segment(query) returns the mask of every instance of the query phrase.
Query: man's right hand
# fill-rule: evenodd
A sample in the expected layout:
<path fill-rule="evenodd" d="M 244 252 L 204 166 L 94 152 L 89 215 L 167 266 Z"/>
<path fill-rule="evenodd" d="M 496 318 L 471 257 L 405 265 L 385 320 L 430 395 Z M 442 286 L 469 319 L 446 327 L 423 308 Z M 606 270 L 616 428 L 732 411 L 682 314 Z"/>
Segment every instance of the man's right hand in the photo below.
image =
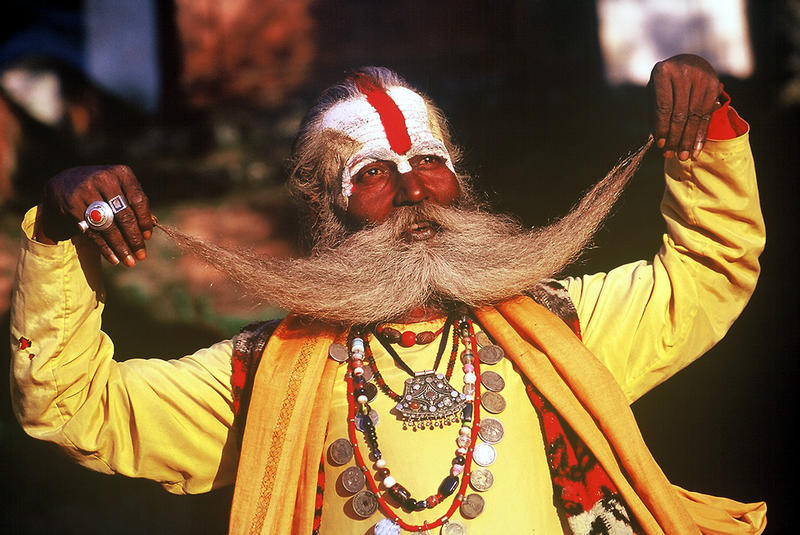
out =
<path fill-rule="evenodd" d="M 86 234 L 97 246 L 101 254 L 112 264 L 123 263 L 128 266 L 134 266 L 137 259 L 142 260 L 146 257 L 145 242 L 152 235 L 153 219 L 149 209 L 149 202 L 132 170 L 125 165 L 76 167 L 61 172 L 48 181 L 34 236 L 39 241 L 50 244 L 68 239 L 81 232 L 78 223 L 84 219 L 87 206 L 96 201 L 107 201 L 121 194 L 128 206 L 115 215 L 111 227 L 101 231 L 89 229 Z"/>

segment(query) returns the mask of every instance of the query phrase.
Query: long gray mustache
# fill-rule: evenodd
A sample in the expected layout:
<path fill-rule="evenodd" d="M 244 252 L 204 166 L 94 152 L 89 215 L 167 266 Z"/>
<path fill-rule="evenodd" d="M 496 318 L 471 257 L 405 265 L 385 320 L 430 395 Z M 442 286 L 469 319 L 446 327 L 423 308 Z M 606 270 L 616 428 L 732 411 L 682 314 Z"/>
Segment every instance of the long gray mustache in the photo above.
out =
<path fill-rule="evenodd" d="M 399 320 L 421 306 L 445 308 L 454 305 L 473 307 L 496 303 L 528 291 L 541 279 L 553 276 L 577 259 L 605 220 L 651 143 L 650 139 L 642 147 L 621 161 L 599 182 L 594 186 L 566 216 L 544 227 L 527 230 L 509 217 L 473 209 L 467 210 L 430 204 L 396 208 L 387 221 L 353 233 L 334 247 L 319 247 L 309 257 L 295 258 L 262 257 L 246 250 L 227 249 L 205 242 L 162 224 L 156 225 L 169 235 L 181 249 L 200 257 L 237 283 L 255 300 L 320 320 L 350 325 Z M 420 241 L 409 239 L 409 229 L 418 222 L 427 222 L 437 229 L 433 237 Z"/>

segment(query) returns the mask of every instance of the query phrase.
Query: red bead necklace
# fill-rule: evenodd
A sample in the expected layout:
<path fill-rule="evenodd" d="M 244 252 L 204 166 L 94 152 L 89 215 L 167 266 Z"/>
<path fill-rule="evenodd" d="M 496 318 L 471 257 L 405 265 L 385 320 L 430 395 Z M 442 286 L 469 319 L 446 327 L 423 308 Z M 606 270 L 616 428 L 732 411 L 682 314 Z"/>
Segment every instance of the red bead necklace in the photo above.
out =
<path fill-rule="evenodd" d="M 362 361 L 367 351 L 361 333 L 352 332 L 349 341 L 351 348 L 349 370 L 346 375 L 348 406 L 348 437 L 353 446 L 356 463 L 365 475 L 368 486 L 377 499 L 379 506 L 390 521 L 406 531 L 421 532 L 438 527 L 449 520 L 462 503 L 470 475 L 474 449 L 478 436 L 476 429 L 480 426 L 480 363 L 474 356 L 478 351 L 471 320 L 464 317 L 455 333 L 456 349 L 460 331 L 462 341 L 467 348 L 464 355 L 473 355 L 465 359 L 465 386 L 474 384 L 474 393 L 467 396 L 469 409 L 465 408 L 462 415 L 463 423 L 457 442 L 459 446 L 450 474 L 444 479 L 437 492 L 424 500 L 414 500 L 406 489 L 392 478 L 378 446 L 376 430 L 369 416 L 370 408 L 363 388 L 364 384 Z M 402 520 L 384 497 L 388 493 L 404 510 L 417 511 L 433 508 L 458 489 L 458 490 L 453 502 L 445 514 L 430 523 L 426 522 L 421 525 L 413 525 Z M 359 449 L 356 433 L 356 416 L 361 415 L 362 431 L 375 464 L 376 474 L 382 481 L 385 491 L 381 492 Z"/>
<path fill-rule="evenodd" d="M 426 345 L 434 341 L 445 328 L 445 324 L 435 332 L 431 331 L 422 331 L 418 333 L 408 330 L 401 332 L 399 330 L 386 326 L 378 326 L 375 330 L 376 334 L 380 340 L 392 344 L 398 344 L 403 347 L 407 348 L 416 345 Z"/>
<path fill-rule="evenodd" d="M 379 370 L 368 341 L 368 339 L 365 335 L 364 340 L 365 351 L 364 355 L 365 359 L 374 373 L 374 378 L 379 389 L 386 395 L 396 402 L 402 401 L 402 395 L 394 391 L 386 382 Z M 458 352 L 459 340 L 459 329 L 453 328 L 452 347 L 445 374 L 446 379 L 449 381 L 452 376 Z M 379 340 L 398 366 L 412 376 L 413 372 L 390 345 L 378 337 Z M 443 338 L 439 352 L 433 366 L 433 370 L 437 370 L 446 342 Z M 449 319 L 442 328 L 447 329 L 449 325 Z"/>

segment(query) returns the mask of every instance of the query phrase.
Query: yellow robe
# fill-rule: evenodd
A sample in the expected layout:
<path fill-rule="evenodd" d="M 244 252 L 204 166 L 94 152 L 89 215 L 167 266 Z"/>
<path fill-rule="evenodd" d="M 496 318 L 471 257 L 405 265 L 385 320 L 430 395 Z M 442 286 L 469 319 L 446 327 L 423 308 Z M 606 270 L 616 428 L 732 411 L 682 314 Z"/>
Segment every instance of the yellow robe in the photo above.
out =
<path fill-rule="evenodd" d="M 24 234 L 12 300 L 12 404 L 19 421 L 31 436 L 57 443 L 82 464 L 97 471 L 154 479 L 174 493 L 197 493 L 234 482 L 238 458 L 231 404 L 231 341 L 225 341 L 177 360 L 137 359 L 115 362 L 113 342 L 100 329 L 104 298 L 96 253 L 66 241 L 49 247 L 30 239 L 35 211 L 30 212 L 23 223 Z M 759 272 L 758 257 L 764 245 L 764 232 L 747 134 L 728 141 L 708 141 L 697 162 L 667 161 L 666 191 L 661 207 L 668 227 L 659 252 L 651 261 L 634 262 L 610 271 L 562 281 L 579 310 L 586 348 L 610 371 L 629 403 L 687 365 L 719 340 L 750 298 Z M 309 365 L 321 373 L 334 374 L 325 361 L 309 358 Z M 310 400 L 297 399 L 299 411 L 311 411 Z M 278 418 L 283 412 L 267 406 L 268 417 Z M 30 346 L 19 344 L 21 337 L 31 341 Z M 333 394 L 317 392 L 315 400 Z M 325 426 L 315 426 L 315 432 L 324 433 Z M 323 421 L 331 415 L 317 414 Z"/>
<path fill-rule="evenodd" d="M 766 526 L 766 505 L 762 503 L 745 504 L 673 488 L 646 448 L 622 390 L 604 365 L 594 357 L 563 322 L 525 296 L 476 311 L 476 316 L 526 378 L 531 381 L 591 450 L 614 482 L 642 532 L 650 535 L 703 533 L 760 534 Z M 327 358 L 330 344 L 342 340 L 342 334 L 326 326 L 290 316 L 272 335 L 256 375 L 244 438 L 231 519 L 231 533 L 309 533 L 312 527 L 318 468 L 327 429 L 321 424 L 329 413 L 333 383 L 339 363 Z M 499 523 L 481 516 L 467 523 L 471 533 L 503 532 L 507 529 L 530 530 L 530 525 L 516 518 L 526 511 L 502 507 L 511 517 Z M 344 517 L 336 510 L 330 525 L 321 529 L 323 533 L 365 533 L 364 523 L 374 524 L 381 516 L 377 514 L 354 529 L 357 519 Z M 428 453 L 423 436 L 405 439 L 406 462 L 423 464 L 416 469 L 425 473 L 425 461 L 418 458 Z M 409 523 L 434 522 L 448 507 L 439 505 L 435 514 L 428 511 L 400 516 Z M 528 496 L 527 485 L 517 489 L 518 496 L 494 495 L 500 508 L 505 500 Z M 332 480 L 325 491 L 341 493 Z M 532 499 L 527 508 L 537 508 Z"/>

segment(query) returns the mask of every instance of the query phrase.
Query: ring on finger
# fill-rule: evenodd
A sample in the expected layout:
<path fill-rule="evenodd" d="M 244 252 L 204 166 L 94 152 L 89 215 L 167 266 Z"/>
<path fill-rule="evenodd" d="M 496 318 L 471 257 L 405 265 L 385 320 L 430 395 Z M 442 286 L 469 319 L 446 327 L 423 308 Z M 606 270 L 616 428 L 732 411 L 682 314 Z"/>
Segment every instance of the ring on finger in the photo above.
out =
<path fill-rule="evenodd" d="M 108 205 L 109 204 L 114 214 L 116 214 L 122 211 L 128 206 L 123 196 L 121 195 L 117 195 L 108 201 Z"/>
<path fill-rule="evenodd" d="M 93 230 L 98 231 L 102 231 L 107 229 L 113 224 L 114 214 L 112 207 L 104 201 L 97 201 L 90 204 L 86 209 L 84 222 Z"/>
<path fill-rule="evenodd" d="M 83 232 L 90 228 L 97 231 L 102 231 L 107 229 L 113 224 L 114 216 L 123 210 L 128 206 L 122 195 L 117 195 L 107 202 L 103 201 L 95 201 L 88 206 L 85 212 L 85 220 L 78 223 Z"/>

